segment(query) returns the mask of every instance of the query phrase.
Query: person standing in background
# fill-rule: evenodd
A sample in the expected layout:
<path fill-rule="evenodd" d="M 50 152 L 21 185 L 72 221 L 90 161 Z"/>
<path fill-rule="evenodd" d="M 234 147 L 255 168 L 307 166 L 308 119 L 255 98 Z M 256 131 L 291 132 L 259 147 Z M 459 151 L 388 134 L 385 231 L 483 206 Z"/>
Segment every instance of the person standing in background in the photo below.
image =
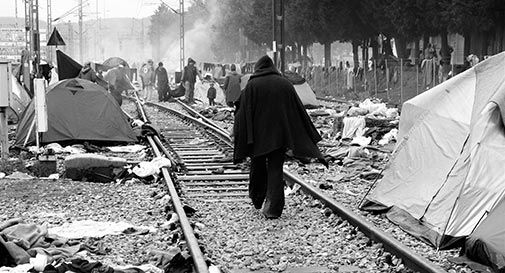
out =
<path fill-rule="evenodd" d="M 201 81 L 203 79 L 195 66 L 196 62 L 191 58 L 188 58 L 188 65 L 184 68 L 181 80 L 184 84 L 185 92 L 185 101 L 190 104 L 194 104 L 195 103 L 194 98 L 194 91 L 196 80 L 197 75 Z"/>
<path fill-rule="evenodd" d="M 216 90 L 214 87 L 214 83 L 212 82 L 211 81 L 210 86 L 207 92 L 207 97 L 209 100 L 209 104 L 210 106 L 214 106 L 215 104 L 214 99 L 215 101 L 217 91 Z"/>
<path fill-rule="evenodd" d="M 152 101 L 154 96 L 154 79 L 155 81 L 154 65 L 152 60 L 148 60 L 147 64 L 143 65 L 142 70 L 140 75 L 141 77 L 142 87 L 144 94 L 143 99 L 146 101 Z"/>
<path fill-rule="evenodd" d="M 168 98 L 168 88 L 169 90 L 168 75 L 166 70 L 163 66 L 163 62 L 159 62 L 157 67 L 155 71 L 155 87 L 157 88 L 158 94 L 158 101 L 161 102 L 166 101 Z"/>
<path fill-rule="evenodd" d="M 230 73 L 226 76 L 223 88 L 224 87 L 226 99 L 226 104 L 230 107 L 234 107 L 238 102 L 241 92 L 240 84 L 241 82 L 241 76 L 240 74 L 236 72 L 236 67 L 233 63 L 230 68 Z"/>

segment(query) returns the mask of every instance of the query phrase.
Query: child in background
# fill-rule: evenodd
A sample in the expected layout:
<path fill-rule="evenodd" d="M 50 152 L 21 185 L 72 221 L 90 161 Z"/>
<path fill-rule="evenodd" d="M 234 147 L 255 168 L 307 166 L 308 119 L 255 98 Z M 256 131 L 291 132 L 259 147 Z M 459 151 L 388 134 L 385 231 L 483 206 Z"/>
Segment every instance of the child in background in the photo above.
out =
<path fill-rule="evenodd" d="M 207 93 L 207 97 L 209 100 L 209 104 L 210 106 L 214 106 L 215 104 L 214 100 L 216 97 L 216 89 L 214 88 L 214 84 L 215 83 L 211 82 Z"/>

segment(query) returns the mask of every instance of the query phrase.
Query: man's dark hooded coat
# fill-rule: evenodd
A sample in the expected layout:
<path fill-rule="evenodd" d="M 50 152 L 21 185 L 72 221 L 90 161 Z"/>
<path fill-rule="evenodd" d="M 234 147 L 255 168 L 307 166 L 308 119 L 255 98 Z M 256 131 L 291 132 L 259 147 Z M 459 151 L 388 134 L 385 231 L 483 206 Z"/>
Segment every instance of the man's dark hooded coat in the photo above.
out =
<path fill-rule="evenodd" d="M 234 133 L 235 141 L 234 161 L 239 162 L 248 157 L 260 156 L 281 148 L 292 151 L 295 157 L 307 157 L 323 159 L 322 155 L 317 147 L 316 143 L 322 139 L 310 119 L 292 84 L 278 73 L 272 61 L 268 56 L 264 56 L 255 64 L 255 72 L 250 78 L 247 85 L 240 98 L 240 102 L 235 119 Z"/>
<path fill-rule="evenodd" d="M 309 157 L 324 160 L 316 144 L 321 138 L 310 119 L 292 84 L 278 73 L 272 61 L 268 56 L 264 56 L 255 64 L 255 72 L 250 78 L 245 89 L 241 95 L 240 100 L 235 118 L 234 129 L 235 142 L 234 159 L 236 163 L 241 161 L 247 157 L 251 157 L 251 166 L 249 190 L 249 194 L 255 207 L 259 209 L 263 206 L 263 214 L 268 218 L 275 218 L 280 217 L 284 204 L 284 183 L 282 179 L 282 168 L 284 160 L 284 153 L 289 150 L 297 157 Z"/>

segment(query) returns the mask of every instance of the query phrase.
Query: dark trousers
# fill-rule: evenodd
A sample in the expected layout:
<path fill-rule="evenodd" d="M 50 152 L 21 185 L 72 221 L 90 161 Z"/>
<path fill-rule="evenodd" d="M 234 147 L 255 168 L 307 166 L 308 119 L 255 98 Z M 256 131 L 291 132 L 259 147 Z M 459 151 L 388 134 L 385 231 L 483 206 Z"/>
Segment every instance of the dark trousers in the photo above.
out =
<path fill-rule="evenodd" d="M 263 213 L 266 217 L 273 218 L 280 217 L 282 213 L 285 201 L 284 194 L 283 168 L 285 149 L 279 149 L 265 155 L 252 158 L 250 172 L 249 195 L 255 208 L 259 209 L 263 204 Z"/>

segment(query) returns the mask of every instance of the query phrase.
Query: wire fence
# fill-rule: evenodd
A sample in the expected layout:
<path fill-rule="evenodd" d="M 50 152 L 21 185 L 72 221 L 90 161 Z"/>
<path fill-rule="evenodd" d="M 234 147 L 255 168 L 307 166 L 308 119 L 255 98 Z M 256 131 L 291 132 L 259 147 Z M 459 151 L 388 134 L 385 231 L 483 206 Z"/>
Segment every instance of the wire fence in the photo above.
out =
<path fill-rule="evenodd" d="M 400 105 L 404 102 L 431 88 L 447 79 L 450 71 L 454 71 L 454 67 L 448 66 L 440 66 L 436 59 L 425 59 L 420 62 L 416 62 L 409 59 L 382 59 L 370 62 L 367 69 L 359 68 L 358 69 L 333 67 L 329 69 L 319 66 L 308 67 L 301 72 L 309 84 L 315 92 L 317 96 L 322 97 L 330 96 L 336 98 L 363 100 L 364 98 L 375 97 L 391 104 Z"/>

